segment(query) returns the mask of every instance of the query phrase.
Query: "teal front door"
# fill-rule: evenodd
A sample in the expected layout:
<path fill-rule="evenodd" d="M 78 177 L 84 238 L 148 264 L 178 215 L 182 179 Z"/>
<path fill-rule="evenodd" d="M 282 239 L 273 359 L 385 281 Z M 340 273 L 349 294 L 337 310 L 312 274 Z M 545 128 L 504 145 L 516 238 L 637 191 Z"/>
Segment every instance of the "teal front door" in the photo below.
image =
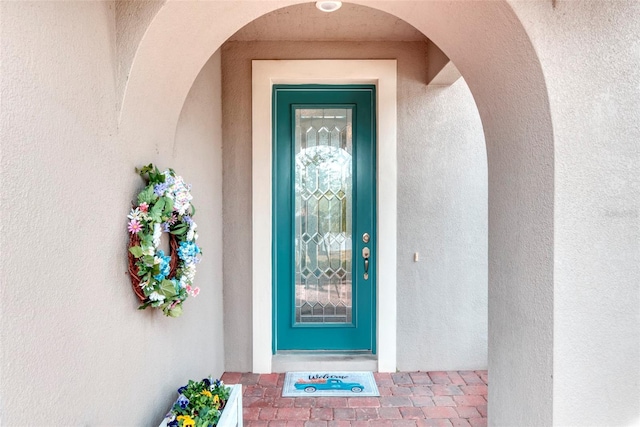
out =
<path fill-rule="evenodd" d="M 274 335 L 273 350 L 345 350 L 375 352 L 376 253 L 375 188 L 375 87 L 368 85 L 335 86 L 315 85 L 308 86 L 276 85 L 273 91 L 273 195 L 273 255 Z"/>

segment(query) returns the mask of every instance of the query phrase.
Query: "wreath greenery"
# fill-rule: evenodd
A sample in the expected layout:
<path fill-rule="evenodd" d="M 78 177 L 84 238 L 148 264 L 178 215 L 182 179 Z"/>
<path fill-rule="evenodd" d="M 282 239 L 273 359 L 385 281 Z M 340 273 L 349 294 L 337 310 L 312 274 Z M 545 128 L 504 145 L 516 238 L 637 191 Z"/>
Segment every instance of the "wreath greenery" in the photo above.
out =
<path fill-rule="evenodd" d="M 197 296 L 200 288 L 192 286 L 196 270 L 196 265 L 200 260 L 201 249 L 197 245 L 197 226 L 192 218 L 196 211 L 191 202 L 190 186 L 184 183 L 183 178 L 170 169 L 161 172 L 152 163 L 139 170 L 135 169 L 148 184 L 140 193 L 128 216 L 129 246 L 129 269 L 133 290 L 143 304 L 138 309 L 150 307 L 160 308 L 166 316 L 177 317 L 182 314 L 182 303 L 190 296 Z M 166 254 L 159 248 L 163 232 L 169 233 L 170 254 Z"/>

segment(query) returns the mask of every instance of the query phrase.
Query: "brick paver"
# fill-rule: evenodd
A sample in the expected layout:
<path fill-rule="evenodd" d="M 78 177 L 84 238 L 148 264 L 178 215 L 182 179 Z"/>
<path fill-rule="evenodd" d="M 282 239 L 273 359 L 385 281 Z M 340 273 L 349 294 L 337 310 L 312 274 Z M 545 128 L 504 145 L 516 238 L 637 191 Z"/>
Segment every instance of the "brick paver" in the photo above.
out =
<path fill-rule="evenodd" d="M 381 393 L 381 397 L 313 397 L 285 398 L 281 397 L 285 374 L 225 373 L 222 378 L 227 384 L 240 383 L 244 384 L 243 391 L 244 419 L 246 427 L 458 427 L 481 427 L 487 425 L 487 411 L 488 377 L 486 371 L 443 371 L 439 372 L 419 372 L 373 373 Z"/>

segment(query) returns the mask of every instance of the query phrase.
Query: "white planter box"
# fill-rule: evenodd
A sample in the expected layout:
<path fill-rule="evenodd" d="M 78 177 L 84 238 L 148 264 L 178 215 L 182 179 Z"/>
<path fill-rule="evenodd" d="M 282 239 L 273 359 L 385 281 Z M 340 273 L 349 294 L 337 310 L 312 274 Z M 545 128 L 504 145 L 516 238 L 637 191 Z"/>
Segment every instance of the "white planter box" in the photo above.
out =
<path fill-rule="evenodd" d="M 216 427 L 243 427 L 242 389 L 242 384 L 237 384 L 235 385 L 226 385 L 231 388 L 231 390 L 229 398 L 225 405 L 220 418 Z M 167 427 L 167 419 L 164 419 L 159 427 Z"/>

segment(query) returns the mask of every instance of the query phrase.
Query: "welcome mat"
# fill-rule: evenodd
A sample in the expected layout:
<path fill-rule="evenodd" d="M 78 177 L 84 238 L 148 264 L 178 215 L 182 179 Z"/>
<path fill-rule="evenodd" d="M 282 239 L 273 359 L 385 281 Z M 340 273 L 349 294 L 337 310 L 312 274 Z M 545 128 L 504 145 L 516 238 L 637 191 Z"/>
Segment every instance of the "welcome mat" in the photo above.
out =
<path fill-rule="evenodd" d="M 282 396 L 285 397 L 346 397 L 369 396 L 379 396 L 379 392 L 372 372 L 365 371 L 361 372 L 288 372 L 286 373 Z"/>

